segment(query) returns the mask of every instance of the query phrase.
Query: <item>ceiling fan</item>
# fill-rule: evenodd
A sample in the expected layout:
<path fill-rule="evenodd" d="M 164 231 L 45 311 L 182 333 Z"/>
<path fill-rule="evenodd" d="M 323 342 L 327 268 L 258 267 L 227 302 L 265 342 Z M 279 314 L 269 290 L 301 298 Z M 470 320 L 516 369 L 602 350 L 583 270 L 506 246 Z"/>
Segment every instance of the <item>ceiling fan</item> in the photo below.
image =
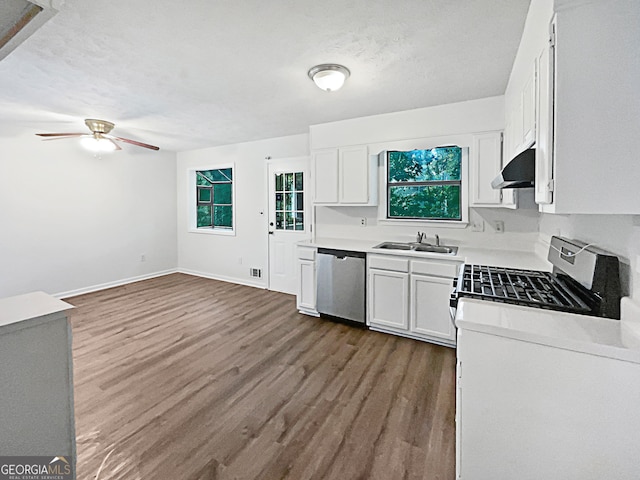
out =
<path fill-rule="evenodd" d="M 81 137 L 82 145 L 91 150 L 99 152 L 118 150 L 123 149 L 115 142 L 123 142 L 142 147 L 154 150 L 159 150 L 159 147 L 129 139 L 110 135 L 111 130 L 115 127 L 114 123 L 103 120 L 93 119 L 85 119 L 85 123 L 92 133 L 39 133 L 35 135 L 43 137 L 52 137 L 45 140 L 54 140 L 68 138 Z"/>

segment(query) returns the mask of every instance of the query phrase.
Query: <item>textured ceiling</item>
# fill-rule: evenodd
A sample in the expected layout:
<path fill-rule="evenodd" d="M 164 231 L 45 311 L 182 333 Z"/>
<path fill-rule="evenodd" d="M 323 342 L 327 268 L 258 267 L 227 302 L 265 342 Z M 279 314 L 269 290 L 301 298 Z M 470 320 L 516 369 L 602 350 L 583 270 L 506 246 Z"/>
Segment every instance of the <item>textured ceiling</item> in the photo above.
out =
<path fill-rule="evenodd" d="M 160 0 L 112 0 L 105 2 L 67 0 L 59 4 L 59 13 L 0 62 L 0 137 L 26 132 L 84 131 L 83 118 L 102 118 L 116 123 L 115 133 L 177 151 L 307 132 L 309 125 L 362 116 L 416 108 L 503 94 L 522 32 L 530 0 L 348 0 L 269 0 L 176 1 Z M 318 89 L 307 76 L 307 70 L 318 63 L 341 63 L 352 71 L 343 90 L 329 94 Z"/>

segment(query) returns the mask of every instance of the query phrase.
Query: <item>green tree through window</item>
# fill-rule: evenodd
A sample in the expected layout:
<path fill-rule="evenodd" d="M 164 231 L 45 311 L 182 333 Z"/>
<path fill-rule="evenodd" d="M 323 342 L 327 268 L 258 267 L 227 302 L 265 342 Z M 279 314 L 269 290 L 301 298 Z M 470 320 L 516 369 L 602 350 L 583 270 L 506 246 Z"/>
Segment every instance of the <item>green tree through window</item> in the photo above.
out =
<path fill-rule="evenodd" d="M 462 149 L 458 147 L 440 147 L 431 149 L 407 151 L 389 151 L 387 159 L 387 218 L 396 219 L 461 220 L 461 177 Z"/>
<path fill-rule="evenodd" d="M 233 228 L 233 172 L 231 168 L 196 171 L 196 190 L 197 212 L 197 228 L 205 228 L 224 229 L 229 230 Z"/>

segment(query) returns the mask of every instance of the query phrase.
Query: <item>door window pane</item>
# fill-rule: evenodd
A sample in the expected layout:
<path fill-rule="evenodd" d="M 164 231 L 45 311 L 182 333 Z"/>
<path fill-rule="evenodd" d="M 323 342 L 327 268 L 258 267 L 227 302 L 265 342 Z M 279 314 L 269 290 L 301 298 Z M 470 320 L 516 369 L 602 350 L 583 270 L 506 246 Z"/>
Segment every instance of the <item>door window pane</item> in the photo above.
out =
<path fill-rule="evenodd" d="M 288 230 L 293 230 L 294 228 L 294 212 L 288 211 L 286 212 L 285 213 L 285 229 Z"/>
<path fill-rule="evenodd" d="M 302 189 L 304 184 L 303 172 L 293 172 L 289 173 L 275 174 L 275 230 L 305 231 L 303 210 L 304 208 L 304 193 Z"/>

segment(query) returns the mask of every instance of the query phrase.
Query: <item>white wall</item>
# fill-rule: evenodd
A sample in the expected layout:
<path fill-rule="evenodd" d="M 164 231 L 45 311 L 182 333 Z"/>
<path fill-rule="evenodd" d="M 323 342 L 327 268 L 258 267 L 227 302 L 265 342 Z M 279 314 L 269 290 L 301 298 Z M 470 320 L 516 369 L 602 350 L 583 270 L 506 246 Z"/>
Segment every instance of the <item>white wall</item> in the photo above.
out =
<path fill-rule="evenodd" d="M 122 151 L 96 158 L 72 140 L 43 141 L 31 134 L 12 138 L 0 138 L 0 297 L 41 290 L 51 294 L 72 293 L 176 268 L 175 152 L 154 152 L 125 147 Z M 142 253 L 147 257 L 145 262 L 140 262 Z"/>
<path fill-rule="evenodd" d="M 408 142 L 406 147 L 397 145 L 408 139 L 434 139 L 435 144 L 448 143 L 454 136 L 458 145 L 471 146 L 472 133 L 504 129 L 504 97 L 500 96 L 452 104 L 360 118 L 309 127 L 313 148 L 325 148 L 338 146 L 368 144 L 370 154 L 389 148 L 420 148 L 434 145 L 423 145 L 419 142 Z M 469 243 L 497 248 L 506 247 L 531 251 L 538 234 L 538 209 L 512 211 L 499 208 L 479 208 L 470 210 L 470 223 L 485 222 L 485 230 L 481 232 L 471 232 L 471 228 L 457 229 L 442 227 L 433 224 L 389 225 L 378 221 L 378 207 L 320 207 L 316 208 L 316 237 L 331 237 L 364 238 L 378 240 L 410 241 L 414 238 L 418 230 L 426 231 L 428 236 L 439 234 L 442 241 L 456 244 Z M 498 220 L 504 222 L 506 234 L 496 234 L 493 225 Z M 366 227 L 360 226 L 360 218 L 366 218 Z"/>
<path fill-rule="evenodd" d="M 387 141 L 397 141 L 428 137 L 444 136 L 503 129 L 505 124 L 504 113 L 504 96 L 496 96 L 482 99 L 371 116 L 310 126 L 311 148 L 316 149 L 350 145 L 374 144 Z"/>
<path fill-rule="evenodd" d="M 551 235 L 559 235 L 593 244 L 620 257 L 621 265 L 621 276 L 624 294 L 631 294 L 636 300 L 640 300 L 640 216 L 626 215 L 564 215 L 542 214 L 540 224 L 540 234 L 544 242 L 548 243 Z"/>
<path fill-rule="evenodd" d="M 268 260 L 266 163 L 264 158 L 268 156 L 274 159 L 305 156 L 309 155 L 308 134 L 292 136 L 178 153 L 177 171 L 178 245 L 178 264 L 180 270 L 205 276 L 263 287 L 267 285 L 266 273 Z M 187 177 L 190 169 L 206 169 L 230 163 L 234 163 L 234 178 L 236 221 L 235 236 L 228 236 L 189 232 L 188 203 L 189 194 Z M 264 274 L 260 280 L 249 276 L 249 268 L 261 268 Z"/>

